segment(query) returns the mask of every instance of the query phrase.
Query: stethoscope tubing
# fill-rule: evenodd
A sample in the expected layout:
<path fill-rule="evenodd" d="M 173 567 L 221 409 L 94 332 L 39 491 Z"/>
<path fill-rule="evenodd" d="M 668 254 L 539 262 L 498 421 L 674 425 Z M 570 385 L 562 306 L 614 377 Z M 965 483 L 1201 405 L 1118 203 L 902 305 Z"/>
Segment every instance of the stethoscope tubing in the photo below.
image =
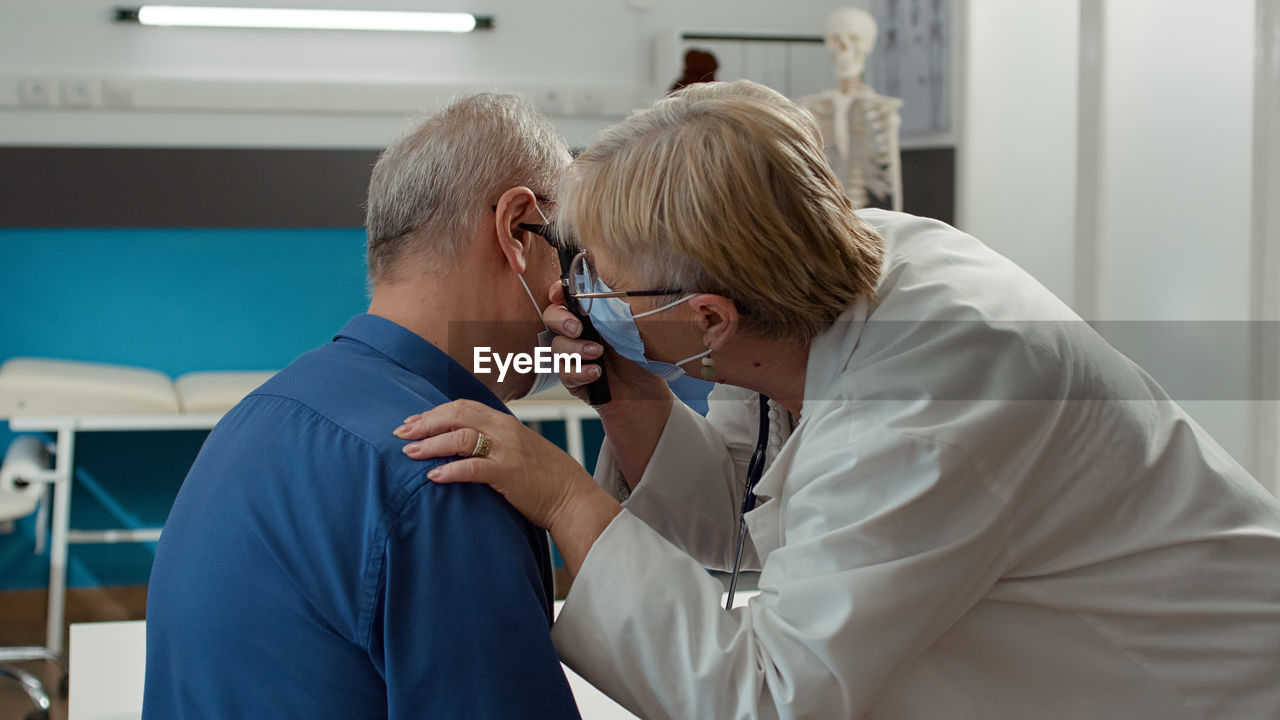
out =
<path fill-rule="evenodd" d="M 726 601 L 726 610 L 731 610 L 741 567 L 742 556 L 747 529 L 744 515 L 754 508 L 756 500 L 754 490 L 763 473 L 770 429 L 769 406 L 769 399 L 761 393 L 759 400 L 759 428 L 756 446 L 749 462 L 742 503 L 740 508 L 736 548 Z"/>

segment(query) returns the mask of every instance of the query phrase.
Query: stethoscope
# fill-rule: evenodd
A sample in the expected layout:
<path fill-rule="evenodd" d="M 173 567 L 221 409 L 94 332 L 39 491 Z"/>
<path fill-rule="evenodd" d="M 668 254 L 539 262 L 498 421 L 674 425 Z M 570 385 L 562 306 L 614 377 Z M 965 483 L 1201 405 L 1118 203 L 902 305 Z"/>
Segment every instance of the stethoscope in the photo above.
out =
<path fill-rule="evenodd" d="M 736 550 L 726 600 L 726 610 L 732 609 L 737 580 L 739 575 L 747 528 L 745 515 L 755 507 L 756 501 L 754 490 L 763 473 L 770 430 L 769 399 L 761 393 L 759 397 L 759 426 L 757 443 L 749 462 L 742 504 L 740 511 Z"/>

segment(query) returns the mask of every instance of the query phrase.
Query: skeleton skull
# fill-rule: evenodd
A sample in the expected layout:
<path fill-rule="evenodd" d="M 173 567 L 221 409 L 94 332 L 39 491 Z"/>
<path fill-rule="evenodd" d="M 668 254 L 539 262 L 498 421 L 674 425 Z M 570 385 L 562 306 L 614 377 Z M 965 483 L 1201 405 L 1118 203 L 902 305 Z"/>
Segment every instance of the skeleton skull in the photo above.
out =
<path fill-rule="evenodd" d="M 874 49 L 878 33 L 878 25 L 872 16 L 865 11 L 857 8 L 846 7 L 835 10 L 827 19 L 824 38 L 826 47 L 832 58 L 835 74 L 841 81 L 855 80 L 861 77 L 868 57 Z"/>

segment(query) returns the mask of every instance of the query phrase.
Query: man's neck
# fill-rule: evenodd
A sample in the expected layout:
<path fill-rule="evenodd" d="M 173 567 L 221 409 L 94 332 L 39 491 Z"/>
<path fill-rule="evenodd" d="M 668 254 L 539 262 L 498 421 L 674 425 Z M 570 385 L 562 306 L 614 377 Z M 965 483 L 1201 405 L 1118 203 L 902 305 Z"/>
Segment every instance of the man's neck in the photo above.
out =
<path fill-rule="evenodd" d="M 369 313 L 392 321 L 413 332 L 445 352 L 450 344 L 449 319 L 453 316 L 448 305 L 450 301 L 447 292 L 434 291 L 423 283 L 412 283 L 403 282 L 376 285 L 368 311 Z"/>
<path fill-rule="evenodd" d="M 475 297 L 475 291 L 483 284 L 464 281 L 471 275 L 463 271 L 438 274 L 434 277 L 378 284 L 374 290 L 368 312 L 396 323 L 416 334 L 447 354 L 461 366 L 473 372 L 474 351 L 477 346 L 489 346 L 498 351 L 504 341 L 500 333 L 501 321 L 480 316 L 476 309 L 492 306 L 492 296 L 487 300 Z M 475 376 L 504 402 L 509 401 L 507 390 L 498 385 L 496 373 Z"/>

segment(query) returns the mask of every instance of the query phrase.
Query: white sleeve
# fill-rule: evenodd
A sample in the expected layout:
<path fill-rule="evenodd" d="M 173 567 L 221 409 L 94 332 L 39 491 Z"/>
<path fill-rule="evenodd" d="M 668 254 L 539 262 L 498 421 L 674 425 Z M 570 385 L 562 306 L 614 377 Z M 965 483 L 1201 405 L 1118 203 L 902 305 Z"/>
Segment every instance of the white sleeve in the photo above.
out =
<path fill-rule="evenodd" d="M 591 549 L 552 631 L 562 659 L 574 670 L 639 715 L 652 718 L 745 718 L 860 717 L 873 708 L 877 695 L 894 672 L 909 664 L 984 595 L 1007 566 L 1007 502 L 990 490 L 976 466 L 956 450 L 924 438 L 886 430 L 860 439 L 828 433 L 796 462 L 786 482 L 795 489 L 759 507 L 755 513 L 778 513 L 782 544 L 766 556 L 759 585 L 762 592 L 745 607 L 726 612 L 721 606 L 721 586 L 693 561 L 625 510 L 615 519 Z"/>
<path fill-rule="evenodd" d="M 709 399 L 710 410 L 706 419 L 679 401 L 675 402 L 653 454 L 640 481 L 629 495 L 606 437 L 594 472 L 597 482 L 635 516 L 708 569 L 728 570 L 732 567 L 738 529 L 738 515 L 745 486 L 746 470 L 756 439 L 755 393 L 718 386 Z M 758 569 L 756 554 L 748 538 L 743 551 L 743 568 Z"/>

